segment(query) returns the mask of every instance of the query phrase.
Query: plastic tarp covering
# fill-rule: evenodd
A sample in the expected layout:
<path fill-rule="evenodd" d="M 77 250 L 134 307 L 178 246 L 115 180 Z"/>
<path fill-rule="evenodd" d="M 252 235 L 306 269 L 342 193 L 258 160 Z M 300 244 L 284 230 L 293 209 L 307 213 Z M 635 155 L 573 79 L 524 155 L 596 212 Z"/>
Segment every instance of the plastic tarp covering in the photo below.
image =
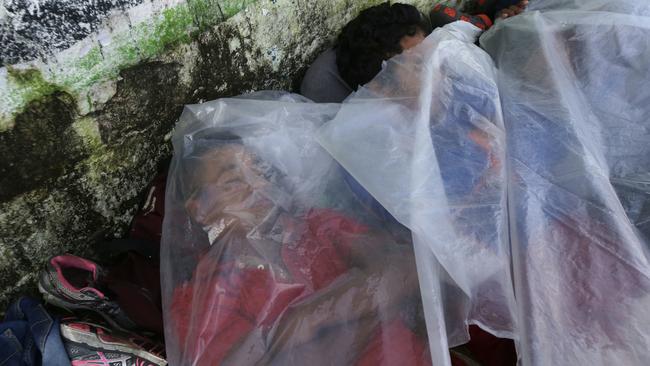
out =
<path fill-rule="evenodd" d="M 495 335 L 514 339 L 522 365 L 650 365 L 650 266 L 647 259 L 650 230 L 650 40 L 650 5 L 640 1 L 532 0 L 528 12 L 498 23 L 475 43 L 481 31 L 467 23 L 455 22 L 433 32 L 422 44 L 389 60 L 376 78 L 339 105 L 315 104 L 292 94 L 266 93 L 187 106 L 174 133 L 174 156 L 169 177 L 161 258 L 166 340 L 170 364 L 179 365 L 409 365 L 451 365 L 448 348 L 468 341 L 467 324 L 476 324 Z"/>
<path fill-rule="evenodd" d="M 165 316 L 165 332 L 169 363 L 175 365 L 356 365 L 404 364 L 425 365 L 431 364 L 413 249 L 408 231 L 399 225 L 380 221 L 370 208 L 355 197 L 340 167 L 315 141 L 317 128 L 334 117 L 340 105 L 318 105 L 296 95 L 277 93 L 259 93 L 242 98 L 224 99 L 185 107 L 173 139 L 175 153 L 169 174 L 161 258 Z"/>
<path fill-rule="evenodd" d="M 481 38 L 481 44 L 493 58 L 499 70 L 498 82 L 506 131 L 509 215 L 520 344 L 519 353 L 525 365 L 579 364 L 584 365 L 650 365 L 650 267 L 648 260 L 648 225 L 650 218 L 650 93 L 650 3 L 643 1 L 597 1 L 532 1 L 531 12 L 502 23 Z"/>
<path fill-rule="evenodd" d="M 515 310 L 513 288 L 511 278 L 506 197 L 505 136 L 495 69 L 489 56 L 474 43 L 481 31 L 469 23 L 457 22 L 436 30 L 419 46 L 389 60 L 380 74 L 346 100 L 336 118 L 322 128 L 320 142 L 399 222 L 411 230 L 417 254 L 418 270 L 434 364 L 443 365 L 450 363 L 446 349 L 468 341 L 467 323 L 474 323 L 501 337 L 514 338 Z"/>
<path fill-rule="evenodd" d="M 456 22 L 432 33 L 421 45 L 390 60 L 377 78 L 346 100 L 335 119 L 322 128 L 320 142 L 398 221 L 412 230 L 434 364 L 446 365 L 444 348 L 466 341 L 465 324 L 475 323 L 497 335 L 515 338 L 521 365 L 650 365 L 650 267 L 648 263 L 648 225 L 650 218 L 650 93 L 646 87 L 650 79 L 650 6 L 640 1 L 534 1 L 526 13 L 499 23 L 480 38 L 489 56 L 474 43 L 470 26 Z"/>

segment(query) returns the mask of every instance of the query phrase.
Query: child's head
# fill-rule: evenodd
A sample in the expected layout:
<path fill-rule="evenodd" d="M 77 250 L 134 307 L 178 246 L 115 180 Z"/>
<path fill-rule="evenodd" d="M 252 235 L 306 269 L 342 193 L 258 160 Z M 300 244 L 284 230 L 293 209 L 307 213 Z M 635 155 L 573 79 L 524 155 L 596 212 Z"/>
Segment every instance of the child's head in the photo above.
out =
<path fill-rule="evenodd" d="M 193 156 L 188 160 L 186 176 L 188 177 L 188 197 L 185 204 L 187 211 L 194 220 L 205 227 L 222 222 L 236 222 L 247 227 L 257 226 L 268 214 L 274 206 L 273 192 L 278 191 L 278 183 L 281 179 L 279 172 L 271 166 L 263 161 L 240 141 L 233 140 L 225 143 L 219 143 L 193 152 Z"/>
<path fill-rule="evenodd" d="M 406 50 L 418 44 L 425 38 L 429 31 L 429 26 L 424 17 L 413 5 L 399 4 L 391 5 L 388 2 L 366 9 L 344 27 L 338 39 L 336 47 L 337 65 L 340 75 L 355 91 L 358 86 L 366 83 L 379 73 L 383 61 Z"/>

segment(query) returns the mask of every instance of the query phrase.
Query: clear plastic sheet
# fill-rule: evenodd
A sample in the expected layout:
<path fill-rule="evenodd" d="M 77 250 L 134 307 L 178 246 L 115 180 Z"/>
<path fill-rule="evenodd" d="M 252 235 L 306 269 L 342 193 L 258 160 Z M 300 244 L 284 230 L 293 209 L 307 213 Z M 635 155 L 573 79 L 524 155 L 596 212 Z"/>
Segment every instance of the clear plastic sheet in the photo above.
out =
<path fill-rule="evenodd" d="M 296 95 L 277 93 L 259 93 L 243 98 L 225 99 L 186 107 L 175 132 L 173 141 L 175 152 L 169 175 L 161 259 L 165 317 L 165 334 L 169 363 L 175 365 L 392 365 L 400 364 L 427 365 L 431 363 L 410 235 L 400 226 L 380 221 L 371 209 L 356 199 L 340 168 L 315 140 L 316 129 L 335 115 L 340 106 L 314 104 Z"/>
<path fill-rule="evenodd" d="M 320 365 L 450 365 L 448 348 L 468 341 L 467 324 L 476 324 L 495 335 L 514 339 L 522 365 L 650 365 L 650 266 L 647 253 L 650 234 L 650 90 L 650 4 L 638 1 L 594 0 L 532 0 L 528 12 L 497 24 L 476 43 L 480 30 L 460 21 L 433 32 L 422 44 L 388 61 L 380 75 L 340 105 L 317 105 L 292 94 L 268 93 L 187 106 L 173 137 L 175 153 L 169 177 L 161 263 L 164 298 L 166 342 L 171 365 L 235 364 Z"/>
<path fill-rule="evenodd" d="M 525 365 L 650 365 L 650 266 L 648 262 L 648 231 L 650 188 L 650 81 L 650 5 L 644 1 L 531 1 L 531 12 L 502 23 L 481 38 L 481 44 L 491 55 L 499 69 L 498 80 L 507 138 L 509 215 L 520 341 L 519 354 Z"/>
<path fill-rule="evenodd" d="M 505 137 L 495 69 L 488 55 L 474 43 L 481 31 L 469 23 L 457 22 L 436 30 L 419 46 L 389 60 L 377 77 L 346 100 L 337 116 L 320 130 L 320 141 L 330 154 L 400 222 L 411 230 L 416 248 L 418 269 L 434 365 L 444 365 L 450 362 L 446 349 L 468 341 L 467 323 L 475 323 L 498 336 L 514 338 L 515 308 L 510 266 L 506 196 Z"/>
<path fill-rule="evenodd" d="M 389 61 L 380 75 L 345 102 L 338 115 L 321 130 L 320 143 L 398 220 L 412 230 L 434 364 L 449 364 L 443 349 L 464 341 L 466 324 L 476 323 L 496 335 L 515 338 L 522 365 L 650 365 L 650 312 L 648 246 L 650 155 L 650 92 L 646 91 L 650 76 L 650 22 L 645 1 L 533 1 L 529 12 L 499 23 L 481 38 L 481 44 L 491 58 L 475 45 L 467 24 L 455 23 L 433 32 L 420 46 Z"/>

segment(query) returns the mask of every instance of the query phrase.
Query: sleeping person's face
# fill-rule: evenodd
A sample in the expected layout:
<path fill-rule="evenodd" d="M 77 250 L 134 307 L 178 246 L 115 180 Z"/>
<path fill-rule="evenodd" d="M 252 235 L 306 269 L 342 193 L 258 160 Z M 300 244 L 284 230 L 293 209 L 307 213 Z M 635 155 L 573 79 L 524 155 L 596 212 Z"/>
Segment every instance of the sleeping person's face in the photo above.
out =
<path fill-rule="evenodd" d="M 227 144 L 216 148 L 199 157 L 200 161 L 192 179 L 192 192 L 185 205 L 187 211 L 194 220 L 203 226 L 240 224 L 246 227 L 253 227 L 259 224 L 273 207 L 272 201 L 267 198 L 268 189 L 271 184 L 264 176 L 264 172 L 259 166 L 254 155 L 241 144 Z"/>
<path fill-rule="evenodd" d="M 418 29 L 415 34 L 411 36 L 407 35 L 403 37 L 400 41 L 400 45 L 403 51 L 405 51 L 414 47 L 421 43 L 426 37 L 426 36 L 425 32 L 419 29 Z"/>

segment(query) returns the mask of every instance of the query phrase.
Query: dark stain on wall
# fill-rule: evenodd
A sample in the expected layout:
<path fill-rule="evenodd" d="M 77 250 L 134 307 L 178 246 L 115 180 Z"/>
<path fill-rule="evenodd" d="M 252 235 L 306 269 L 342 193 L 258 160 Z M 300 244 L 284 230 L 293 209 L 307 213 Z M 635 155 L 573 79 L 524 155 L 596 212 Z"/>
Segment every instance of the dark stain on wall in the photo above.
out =
<path fill-rule="evenodd" d="M 120 80 L 117 86 L 117 92 L 105 106 L 98 116 L 98 120 L 102 142 L 110 147 L 116 144 L 123 145 L 130 134 L 145 131 L 152 137 L 161 138 L 158 142 L 162 142 L 162 137 L 171 130 L 184 105 L 187 101 L 184 89 L 178 87 L 179 78 L 178 74 L 180 66 L 172 63 L 148 62 L 123 70 L 120 74 Z"/>
<path fill-rule="evenodd" d="M 23 112 L 16 116 L 14 128 L 0 133 L 0 196 L 0 202 L 5 202 L 17 195 L 50 183 L 84 157 L 83 153 L 75 148 L 78 137 L 71 127 L 76 113 L 72 97 L 64 92 L 58 91 L 42 99 L 31 102 Z"/>
<path fill-rule="evenodd" d="M 66 49 L 78 41 L 86 37 L 100 27 L 102 22 L 112 10 L 123 10 L 150 0 L 41 0 L 37 1 L 29 0 L 8 0 L 3 3 L 8 15 L 0 21 L 0 66 L 9 65 L 51 55 L 56 51 Z"/>

